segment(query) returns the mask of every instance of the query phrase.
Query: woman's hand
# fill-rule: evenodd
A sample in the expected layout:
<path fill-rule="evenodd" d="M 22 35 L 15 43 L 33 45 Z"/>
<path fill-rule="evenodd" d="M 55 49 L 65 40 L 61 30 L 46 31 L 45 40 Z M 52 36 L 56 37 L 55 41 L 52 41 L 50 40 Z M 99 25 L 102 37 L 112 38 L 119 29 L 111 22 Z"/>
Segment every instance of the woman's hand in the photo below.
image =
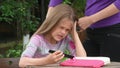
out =
<path fill-rule="evenodd" d="M 89 16 L 84 16 L 86 17 L 79 18 L 78 25 L 79 23 L 80 31 L 86 30 L 90 25 L 94 23 L 91 17 Z"/>
<path fill-rule="evenodd" d="M 62 52 L 58 50 L 59 51 L 55 51 L 54 53 L 49 54 L 46 58 L 47 63 L 50 64 L 55 63 L 61 60 L 61 58 L 62 60 L 64 56 L 63 52 Z"/>

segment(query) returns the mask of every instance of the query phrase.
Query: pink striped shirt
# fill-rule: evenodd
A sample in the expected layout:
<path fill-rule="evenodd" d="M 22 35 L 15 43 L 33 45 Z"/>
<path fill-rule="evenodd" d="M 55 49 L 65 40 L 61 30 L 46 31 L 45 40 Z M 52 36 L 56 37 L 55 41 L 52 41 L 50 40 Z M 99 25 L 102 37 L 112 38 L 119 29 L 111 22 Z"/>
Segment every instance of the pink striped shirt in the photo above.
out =
<path fill-rule="evenodd" d="M 44 35 L 34 35 L 30 40 L 30 41 L 26 47 L 26 48 L 23 52 L 21 56 L 22 57 L 33 57 L 34 58 L 43 57 L 49 54 L 49 52 L 47 52 L 51 49 L 52 50 L 60 50 L 64 52 L 66 49 L 69 50 L 70 54 L 75 55 L 75 47 L 74 43 L 70 37 L 71 36 L 68 36 L 64 39 L 57 43 L 58 44 L 53 45 L 47 42 L 49 41 L 45 40 L 46 39 L 42 36 Z"/>

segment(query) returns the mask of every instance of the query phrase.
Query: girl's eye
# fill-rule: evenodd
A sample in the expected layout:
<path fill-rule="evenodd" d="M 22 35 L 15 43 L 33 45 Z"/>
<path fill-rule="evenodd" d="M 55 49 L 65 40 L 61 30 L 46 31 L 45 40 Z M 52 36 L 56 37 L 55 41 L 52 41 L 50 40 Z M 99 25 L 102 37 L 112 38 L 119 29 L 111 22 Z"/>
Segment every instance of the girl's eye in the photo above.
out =
<path fill-rule="evenodd" d="M 62 29 L 64 29 L 64 27 L 59 27 Z"/>
<path fill-rule="evenodd" d="M 69 30 L 71 29 L 65 29 L 64 27 L 60 27 L 60 29 L 62 29 L 63 31 L 63 29 L 67 32 L 71 31 Z"/>
<path fill-rule="evenodd" d="M 67 29 L 66 31 L 69 32 L 71 30 Z"/>

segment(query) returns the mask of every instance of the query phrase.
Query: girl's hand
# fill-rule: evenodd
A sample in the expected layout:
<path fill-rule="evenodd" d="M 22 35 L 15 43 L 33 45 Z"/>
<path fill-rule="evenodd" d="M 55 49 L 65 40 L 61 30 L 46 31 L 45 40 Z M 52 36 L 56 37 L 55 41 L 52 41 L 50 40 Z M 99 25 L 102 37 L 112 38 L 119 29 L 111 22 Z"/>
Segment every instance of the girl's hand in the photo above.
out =
<path fill-rule="evenodd" d="M 76 20 L 71 31 L 71 34 L 73 38 L 74 38 L 77 33 L 78 35 L 76 28 L 77 22 Z"/>
<path fill-rule="evenodd" d="M 47 63 L 50 64 L 55 63 L 61 60 L 61 58 L 62 60 L 64 56 L 63 52 L 62 52 L 58 50 L 58 51 L 55 52 L 50 54 L 46 57 Z"/>
<path fill-rule="evenodd" d="M 73 33 L 77 33 L 76 27 L 77 29 L 76 24 L 77 26 L 77 22 L 76 20 L 73 26 Z"/>
<path fill-rule="evenodd" d="M 83 46 L 78 34 L 76 30 L 76 28 L 77 22 L 75 22 L 72 30 L 72 34 L 73 42 L 75 43 L 72 43 L 76 46 L 75 47 L 76 56 L 80 57 L 81 56 L 86 56 L 86 52 Z"/>

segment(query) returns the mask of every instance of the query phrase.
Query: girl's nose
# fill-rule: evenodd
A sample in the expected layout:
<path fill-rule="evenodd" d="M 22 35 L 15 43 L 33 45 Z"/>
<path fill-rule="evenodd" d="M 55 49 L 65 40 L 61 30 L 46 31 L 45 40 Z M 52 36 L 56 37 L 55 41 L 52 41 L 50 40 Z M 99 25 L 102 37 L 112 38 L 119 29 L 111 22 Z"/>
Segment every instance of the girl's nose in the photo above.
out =
<path fill-rule="evenodd" d="M 64 34 L 66 33 L 66 30 L 63 30 L 61 31 L 63 35 Z"/>

